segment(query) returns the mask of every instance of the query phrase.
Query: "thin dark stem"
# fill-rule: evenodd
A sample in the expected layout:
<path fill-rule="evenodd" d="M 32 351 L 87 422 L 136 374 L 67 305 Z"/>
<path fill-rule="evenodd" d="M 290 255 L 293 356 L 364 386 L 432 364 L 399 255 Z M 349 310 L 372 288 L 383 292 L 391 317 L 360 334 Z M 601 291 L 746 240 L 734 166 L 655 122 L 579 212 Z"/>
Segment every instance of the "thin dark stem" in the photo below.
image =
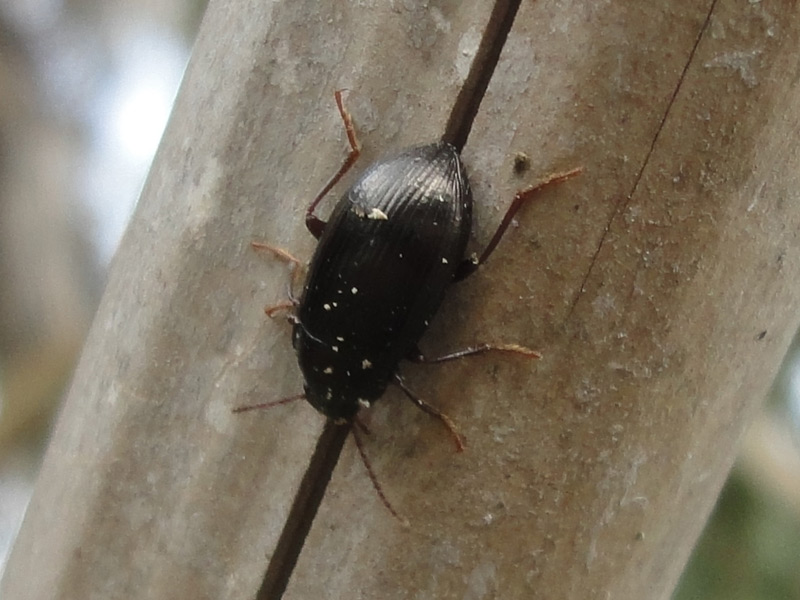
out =
<path fill-rule="evenodd" d="M 272 556 L 257 596 L 257 600 L 275 600 L 282 597 L 298 559 L 299 555 L 325 492 L 345 441 L 351 429 L 352 423 L 337 424 L 333 419 L 328 419 L 318 441 Z"/>
<path fill-rule="evenodd" d="M 442 139 L 452 144 L 460 153 L 466 143 L 475 117 L 477 113 L 520 5 L 522 0 L 497 0 L 495 4 L 468 74 L 454 104 Z"/>

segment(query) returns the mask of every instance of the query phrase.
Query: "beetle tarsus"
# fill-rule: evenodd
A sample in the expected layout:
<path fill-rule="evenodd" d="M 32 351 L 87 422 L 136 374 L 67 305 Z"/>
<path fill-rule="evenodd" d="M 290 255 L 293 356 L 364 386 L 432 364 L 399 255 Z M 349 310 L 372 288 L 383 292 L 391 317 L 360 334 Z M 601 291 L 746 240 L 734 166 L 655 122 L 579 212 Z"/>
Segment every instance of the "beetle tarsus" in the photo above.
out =
<path fill-rule="evenodd" d="M 302 262 L 287 251 L 279 247 L 262 242 L 251 241 L 251 247 L 257 250 L 266 250 L 273 253 L 280 258 L 294 265 L 294 267 L 302 267 Z"/>
<path fill-rule="evenodd" d="M 273 318 L 278 313 L 284 310 L 291 310 L 297 306 L 297 301 L 292 299 L 273 305 L 267 306 L 264 308 L 264 312 L 268 317 Z"/>
<path fill-rule="evenodd" d="M 408 358 L 411 362 L 426 364 L 435 364 L 490 352 L 502 352 L 519 354 L 526 357 L 538 359 L 542 356 L 540 352 L 517 344 L 491 344 L 485 343 L 474 346 L 471 346 L 457 351 L 433 358 L 427 357 L 417 349 Z"/>
<path fill-rule="evenodd" d="M 279 247 L 262 242 L 257 242 L 253 241 L 251 247 L 256 250 L 265 250 L 271 252 L 278 257 L 291 265 L 291 275 L 288 287 L 288 292 L 289 300 L 293 306 L 297 306 L 299 302 L 293 294 L 293 290 L 298 274 L 303 271 L 303 263 L 287 251 Z M 266 307 L 265 312 L 268 316 L 272 316 L 271 312 L 273 308 L 283 307 L 284 303 L 280 303 L 272 307 Z"/>

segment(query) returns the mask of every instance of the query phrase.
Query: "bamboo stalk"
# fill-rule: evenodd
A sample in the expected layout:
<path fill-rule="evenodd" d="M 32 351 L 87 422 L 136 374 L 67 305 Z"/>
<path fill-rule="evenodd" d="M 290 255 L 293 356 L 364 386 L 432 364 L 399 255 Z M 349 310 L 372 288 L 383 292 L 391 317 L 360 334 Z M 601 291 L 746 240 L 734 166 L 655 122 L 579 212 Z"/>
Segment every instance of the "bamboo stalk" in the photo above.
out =
<path fill-rule="evenodd" d="M 800 24 L 790 3 L 737 3 L 720 1 L 641 5 L 543 1 L 523 4 L 464 151 L 477 201 L 476 249 L 484 243 L 515 191 L 552 171 L 584 166 L 584 173 L 529 206 L 479 274 L 453 290 L 423 344 L 434 356 L 477 342 L 517 343 L 543 352 L 537 364 L 504 356 L 467 359 L 438 367 L 408 367 L 403 374 L 419 394 L 451 415 L 467 438 L 467 451 L 455 455 L 439 425 L 391 393 L 370 411 L 367 448 L 385 493 L 412 524 L 404 530 L 379 502 L 353 448 L 346 446 L 284 597 L 668 598 L 730 466 L 740 434 L 757 409 L 796 329 L 800 272 L 797 137 L 800 101 L 793 77 Z M 379 153 L 440 136 L 489 12 L 486 3 L 452 1 L 429 6 L 405 4 L 212 2 L 170 123 L 112 274 L 0 590 L 8 598 L 253 598 L 324 423 L 307 405 L 283 406 L 259 415 L 231 415 L 233 406 L 295 395 L 301 384 L 284 323 L 264 320 L 261 306 L 281 301 L 288 275 L 284 266 L 248 250 L 256 238 L 307 257 L 314 244 L 301 225 L 304 203 L 337 167 L 346 149 L 331 92 L 344 87 L 364 146 L 361 168 Z M 526 152 L 533 168 L 521 177 L 513 172 L 515 153 Z"/>

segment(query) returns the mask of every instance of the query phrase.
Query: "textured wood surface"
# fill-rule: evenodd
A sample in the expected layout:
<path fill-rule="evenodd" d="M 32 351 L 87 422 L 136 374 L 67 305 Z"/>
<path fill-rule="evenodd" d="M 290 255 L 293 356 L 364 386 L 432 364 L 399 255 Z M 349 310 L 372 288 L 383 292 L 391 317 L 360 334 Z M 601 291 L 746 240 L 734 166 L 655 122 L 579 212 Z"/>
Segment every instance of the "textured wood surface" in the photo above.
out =
<path fill-rule="evenodd" d="M 432 355 L 479 341 L 517 342 L 541 349 L 538 364 L 507 357 L 481 357 L 441 366 L 403 368 L 413 389 L 451 415 L 466 435 L 467 451 L 456 455 L 442 426 L 392 392 L 369 412 L 367 449 L 387 496 L 412 524 L 406 530 L 380 504 L 351 442 L 347 443 L 285 598 L 668 598 L 733 459 L 738 439 L 763 397 L 798 324 L 800 257 L 798 41 L 800 26 L 795 3 L 718 1 L 643 4 L 543 1 L 523 3 L 463 154 L 477 198 L 474 248 L 486 242 L 516 189 L 551 171 L 582 165 L 586 171 L 525 210 L 484 269 L 452 291 L 422 347 Z M 259 414 L 231 415 L 231 407 L 296 394 L 301 386 L 285 322 L 265 320 L 261 307 L 284 298 L 286 267 L 247 248 L 252 239 L 267 240 L 305 258 L 314 246 L 302 223 L 303 207 L 344 157 L 345 142 L 331 92 L 344 87 L 365 148 L 361 166 L 382 152 L 440 136 L 489 12 L 488 2 L 420 3 L 214 2 L 208 10 L 174 113 L 110 279 L 0 592 L 8 598 L 253 598 L 324 421 L 302 402 Z M 532 170 L 518 177 L 511 168 L 517 151 L 530 155 Z"/>

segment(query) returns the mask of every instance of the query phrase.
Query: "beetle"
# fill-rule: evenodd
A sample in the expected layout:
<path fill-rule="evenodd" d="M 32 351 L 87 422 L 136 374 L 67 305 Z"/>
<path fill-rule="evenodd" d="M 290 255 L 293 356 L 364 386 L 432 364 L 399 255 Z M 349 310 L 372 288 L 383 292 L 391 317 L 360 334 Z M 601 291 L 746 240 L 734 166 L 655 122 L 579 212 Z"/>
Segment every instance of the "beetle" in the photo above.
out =
<path fill-rule="evenodd" d="M 372 164 L 339 201 L 323 231 L 311 263 L 294 322 L 293 343 L 305 381 L 306 398 L 320 412 L 335 419 L 351 419 L 359 409 L 382 396 L 403 358 L 420 356 L 416 346 L 460 268 L 471 228 L 472 196 L 458 152 L 444 141 L 411 148 Z"/>
<path fill-rule="evenodd" d="M 429 360 L 418 350 L 418 343 L 438 309 L 449 286 L 473 273 L 492 253 L 519 209 L 544 187 L 577 175 L 581 169 L 556 174 L 518 193 L 482 254 L 465 258 L 467 243 L 471 232 L 473 199 L 465 168 L 458 150 L 445 140 L 413 147 L 374 162 L 340 198 L 327 223 L 315 215 L 317 205 L 359 158 L 360 147 L 350 113 L 344 107 L 341 90 L 334 95 L 351 146 L 347 159 L 306 209 L 305 223 L 318 241 L 299 300 L 290 295 L 291 301 L 266 309 L 269 315 L 279 309 L 294 307 L 292 341 L 304 379 L 303 395 L 239 409 L 235 412 L 270 406 L 303 397 L 323 415 L 340 422 L 352 422 L 360 409 L 379 399 L 393 382 L 419 407 L 442 420 L 451 432 L 460 451 L 464 444 L 450 418 L 411 392 L 398 372 L 399 361 L 406 359 L 419 362 L 442 362 L 489 351 L 505 351 L 538 358 L 540 353 L 514 344 L 483 344 Z M 300 266 L 300 262 L 282 249 L 255 242 L 253 246 L 270 250 Z"/>

